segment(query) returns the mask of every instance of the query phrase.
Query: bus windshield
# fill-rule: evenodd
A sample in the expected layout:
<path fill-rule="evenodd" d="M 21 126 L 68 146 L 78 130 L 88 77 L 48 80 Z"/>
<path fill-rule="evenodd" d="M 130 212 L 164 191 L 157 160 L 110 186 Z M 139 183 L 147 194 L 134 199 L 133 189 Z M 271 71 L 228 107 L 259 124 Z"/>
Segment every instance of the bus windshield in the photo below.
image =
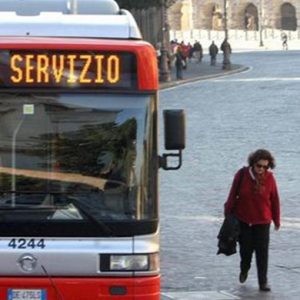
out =
<path fill-rule="evenodd" d="M 150 220 L 157 217 L 157 209 L 152 195 L 154 188 L 150 185 L 155 185 L 155 176 L 150 175 L 156 152 L 153 136 L 153 122 L 150 117 L 154 104 L 150 95 L 136 95 L 94 94 L 90 93 L 74 94 L 59 93 L 55 94 L 11 94 L 0 94 L 0 201 L 1 221 L 18 222 L 48 222 L 65 221 L 88 222 L 121 221 Z"/>

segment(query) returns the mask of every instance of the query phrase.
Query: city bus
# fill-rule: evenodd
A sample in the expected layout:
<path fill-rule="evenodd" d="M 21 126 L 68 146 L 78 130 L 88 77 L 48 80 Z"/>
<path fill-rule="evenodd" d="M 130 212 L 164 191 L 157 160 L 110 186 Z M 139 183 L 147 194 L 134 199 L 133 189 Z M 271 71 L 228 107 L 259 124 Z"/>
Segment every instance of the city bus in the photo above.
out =
<path fill-rule="evenodd" d="M 123 299 L 160 300 L 159 215 L 158 175 L 159 169 L 172 170 L 180 168 L 182 161 L 182 151 L 185 147 L 185 115 L 182 109 L 162 111 L 165 153 L 159 154 L 158 70 L 155 52 L 152 46 L 143 40 L 132 15 L 118 6 L 113 0 L 0 0 L 0 282 L 0 300 L 96 300 Z"/>

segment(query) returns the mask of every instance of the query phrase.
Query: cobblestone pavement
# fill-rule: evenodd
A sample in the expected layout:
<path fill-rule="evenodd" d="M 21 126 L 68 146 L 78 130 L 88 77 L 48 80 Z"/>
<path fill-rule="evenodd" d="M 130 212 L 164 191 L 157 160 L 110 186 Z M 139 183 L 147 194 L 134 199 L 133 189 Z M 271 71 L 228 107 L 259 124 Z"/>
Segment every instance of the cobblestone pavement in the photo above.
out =
<path fill-rule="evenodd" d="M 235 54 L 232 58 L 236 64 L 250 66 L 250 71 L 229 76 L 195 82 L 160 91 L 161 109 L 174 108 L 185 108 L 187 116 L 187 146 L 183 154 L 183 167 L 175 172 L 161 171 L 161 258 L 162 280 L 162 300 L 237 299 L 255 299 L 294 300 L 299 299 L 300 287 L 300 206 L 298 205 L 300 196 L 300 144 L 299 140 L 300 108 L 300 74 L 300 52 L 283 51 L 246 53 Z M 282 229 L 278 232 L 271 230 L 269 273 L 269 280 L 272 287 L 272 293 L 258 292 L 255 263 L 254 259 L 247 283 L 242 285 L 238 283 L 239 263 L 238 254 L 228 257 L 216 255 L 217 247 L 216 236 L 222 220 L 223 203 L 226 199 L 233 175 L 237 169 L 246 164 L 246 158 L 251 151 L 263 147 L 271 150 L 277 160 L 277 167 L 274 171 L 279 187 L 282 204 Z"/>
<path fill-rule="evenodd" d="M 196 81 L 200 79 L 204 79 L 215 78 L 220 76 L 229 75 L 243 71 L 247 70 L 247 66 L 232 63 L 231 70 L 222 70 L 222 55 L 219 56 L 219 60 L 215 66 L 211 66 L 209 60 L 209 55 L 205 54 L 202 63 L 197 63 L 194 59 L 187 64 L 187 69 L 183 71 L 183 80 L 176 80 L 176 72 L 175 67 L 172 67 L 171 72 L 171 82 L 160 82 L 160 88 L 162 89 L 170 87 L 174 87 L 184 85 L 182 84 L 193 82 L 191 81 Z"/>

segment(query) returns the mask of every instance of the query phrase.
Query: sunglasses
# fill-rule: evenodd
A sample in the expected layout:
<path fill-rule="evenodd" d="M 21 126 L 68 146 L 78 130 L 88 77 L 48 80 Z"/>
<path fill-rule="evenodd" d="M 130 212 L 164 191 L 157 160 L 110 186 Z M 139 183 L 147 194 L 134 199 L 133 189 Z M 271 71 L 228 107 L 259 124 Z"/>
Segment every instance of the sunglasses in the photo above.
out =
<path fill-rule="evenodd" d="M 267 165 L 261 165 L 263 164 L 256 163 L 255 166 L 260 169 L 263 168 L 265 170 L 266 170 L 270 167 Z"/>

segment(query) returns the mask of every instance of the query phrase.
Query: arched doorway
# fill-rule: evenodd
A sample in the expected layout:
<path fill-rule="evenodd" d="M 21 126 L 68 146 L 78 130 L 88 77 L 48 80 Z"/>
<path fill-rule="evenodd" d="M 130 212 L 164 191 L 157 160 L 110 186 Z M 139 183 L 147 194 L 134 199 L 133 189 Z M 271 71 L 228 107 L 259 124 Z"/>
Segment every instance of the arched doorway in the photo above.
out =
<path fill-rule="evenodd" d="M 281 7 L 281 29 L 286 30 L 295 30 L 297 29 L 297 25 L 296 10 L 294 6 L 289 3 L 284 3 Z"/>
<path fill-rule="evenodd" d="M 256 6 L 252 4 L 248 4 L 245 10 L 245 29 L 254 31 L 258 30 L 258 11 Z"/>
<path fill-rule="evenodd" d="M 219 5 L 217 4 L 216 3 L 213 7 L 212 12 L 212 30 L 223 30 L 223 17 L 221 9 Z"/>

